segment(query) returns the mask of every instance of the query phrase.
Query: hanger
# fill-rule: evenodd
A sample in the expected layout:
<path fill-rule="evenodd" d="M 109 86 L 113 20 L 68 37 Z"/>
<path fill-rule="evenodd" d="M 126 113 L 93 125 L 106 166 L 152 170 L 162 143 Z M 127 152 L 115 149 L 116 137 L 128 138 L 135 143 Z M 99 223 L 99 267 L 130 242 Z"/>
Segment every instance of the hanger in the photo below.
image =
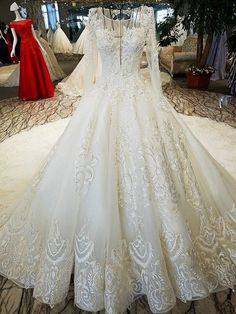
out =
<path fill-rule="evenodd" d="M 115 2 L 111 4 L 102 6 L 104 13 L 104 8 L 109 9 L 110 15 L 110 17 L 114 20 L 126 20 L 131 18 L 133 12 L 133 8 L 141 6 L 139 4 L 133 5 L 135 4 L 129 1 L 127 2 L 115 3 Z M 118 13 L 112 12 L 112 10 L 119 11 Z"/>
<path fill-rule="evenodd" d="M 112 18 L 115 20 L 126 20 L 130 19 L 131 15 L 132 14 L 122 12 L 122 9 L 119 10 L 121 11 L 117 14 L 112 14 Z"/>

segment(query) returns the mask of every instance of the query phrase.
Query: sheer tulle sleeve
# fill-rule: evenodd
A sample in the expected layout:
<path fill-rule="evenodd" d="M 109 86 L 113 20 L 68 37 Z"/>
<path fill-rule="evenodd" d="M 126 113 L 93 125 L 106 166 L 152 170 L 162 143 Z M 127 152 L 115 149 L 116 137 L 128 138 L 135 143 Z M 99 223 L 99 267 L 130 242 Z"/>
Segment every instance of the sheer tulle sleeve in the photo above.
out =
<path fill-rule="evenodd" d="M 87 32 L 87 36 L 84 48 L 84 59 L 85 64 L 84 71 L 84 87 L 83 94 L 87 93 L 91 88 L 95 82 L 97 77 L 98 67 L 98 52 L 96 44 L 96 39 L 94 30 L 95 28 L 96 13 L 96 9 L 91 9 L 90 8 L 88 21 L 86 26 Z"/>
<path fill-rule="evenodd" d="M 152 85 L 158 100 L 161 100 L 162 91 L 161 84 L 159 65 L 159 58 L 158 54 L 156 36 L 155 23 L 154 12 L 152 7 L 149 7 L 148 9 L 147 7 L 148 13 L 146 16 L 147 20 L 146 23 L 147 31 L 146 50 L 146 54 Z"/>

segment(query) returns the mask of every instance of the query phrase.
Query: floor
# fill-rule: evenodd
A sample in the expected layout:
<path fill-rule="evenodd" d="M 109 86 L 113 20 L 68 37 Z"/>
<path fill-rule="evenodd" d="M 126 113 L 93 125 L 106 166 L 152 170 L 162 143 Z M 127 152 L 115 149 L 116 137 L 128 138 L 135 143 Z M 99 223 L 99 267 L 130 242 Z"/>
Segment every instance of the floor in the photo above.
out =
<path fill-rule="evenodd" d="M 211 80 L 209 86 L 208 91 L 213 92 L 221 93 L 224 94 L 228 94 L 228 90 L 227 83 L 228 83 L 226 79 L 222 80 L 212 81 Z M 181 87 L 185 88 L 187 87 L 185 75 L 176 75 L 174 78 L 174 79 Z"/>
<path fill-rule="evenodd" d="M 236 127 L 236 97 L 227 98 L 228 96 L 216 92 L 202 91 L 189 89 L 181 87 L 178 83 L 178 81 L 171 80 L 169 84 L 165 84 L 163 87 L 164 94 L 169 100 L 172 104 L 176 111 L 183 114 L 210 118 L 211 119 L 219 122 L 223 122 L 232 126 L 232 127 Z"/>
<path fill-rule="evenodd" d="M 7 98 L 17 96 L 17 90 L 11 88 L 9 91 L 3 91 L 0 87 L 0 95 L 5 99 L 0 102 L 0 142 L 26 129 L 29 129 L 37 125 L 42 125 L 48 122 L 60 120 L 64 118 L 70 117 L 74 110 L 79 104 L 79 99 L 71 97 L 66 97 L 58 93 L 51 99 L 34 102 L 22 102 L 15 98 Z M 165 95 L 177 111 L 184 114 L 210 118 L 212 120 L 224 122 L 229 125 L 236 128 L 236 98 L 230 99 L 230 103 L 220 108 L 221 99 L 223 95 L 213 92 L 189 90 L 177 82 L 172 80 L 162 86 Z M 67 299 L 53 309 L 36 301 L 32 296 L 32 290 L 21 289 L 7 279 L 0 277 L 0 314 L 44 314 L 48 313 L 52 314 L 61 313 L 65 314 L 80 313 L 85 313 L 85 311 L 80 310 L 73 305 L 73 277 L 72 279 L 69 293 Z M 174 309 L 167 313 L 169 314 L 231 314 L 236 313 L 236 294 L 231 290 L 214 294 L 203 300 L 184 303 L 178 301 Z M 136 313 L 141 314 L 150 313 L 146 299 L 142 298 L 134 303 L 126 312 L 132 314 Z M 69 73 L 76 63 L 75 59 L 61 62 L 64 71 Z"/>

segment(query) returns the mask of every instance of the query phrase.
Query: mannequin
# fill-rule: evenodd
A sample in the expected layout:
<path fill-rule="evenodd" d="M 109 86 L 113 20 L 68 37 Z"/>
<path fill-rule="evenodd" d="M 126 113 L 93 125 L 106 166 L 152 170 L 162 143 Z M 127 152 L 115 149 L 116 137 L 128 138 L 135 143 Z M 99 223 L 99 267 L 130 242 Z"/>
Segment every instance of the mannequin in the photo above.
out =
<path fill-rule="evenodd" d="M 13 37 L 12 32 L 9 26 L 7 24 L 3 32 L 7 42 L 7 47 L 9 55 L 10 57 L 11 53 L 13 44 Z M 19 54 L 18 47 L 16 47 L 16 56 L 12 57 L 11 58 L 11 62 L 14 63 L 18 63 L 19 59 L 17 58 L 19 58 Z"/>
<path fill-rule="evenodd" d="M 26 19 L 22 18 L 19 12 L 19 7 L 15 1 L 14 3 L 12 3 L 10 7 L 10 11 L 14 12 L 15 14 L 15 21 L 25 20 Z M 18 39 L 17 38 L 16 32 L 14 28 L 11 28 L 12 33 L 13 37 L 13 42 L 11 54 L 11 58 L 15 56 L 15 50 L 17 43 Z M 36 35 L 34 30 L 33 25 L 31 27 L 32 33 L 34 37 L 38 43 L 43 53 L 45 54 L 45 50 L 44 49 L 40 43 Z"/>
<path fill-rule="evenodd" d="M 23 19 L 20 14 L 18 10 L 19 10 L 19 7 L 15 1 L 14 3 L 12 3 L 10 7 L 10 11 L 13 11 L 14 12 L 16 16 L 16 20 L 20 20 Z"/>
<path fill-rule="evenodd" d="M 19 93 L 19 98 L 23 100 L 36 100 L 38 99 L 52 97 L 54 93 L 54 87 L 42 53 L 46 53 L 45 52 L 38 39 L 36 36 L 31 19 L 25 19 L 21 17 L 19 11 L 19 7 L 15 1 L 10 7 L 10 11 L 15 12 L 15 20 L 10 23 L 10 27 L 12 32 L 13 38 L 13 42 L 11 54 L 11 57 L 15 56 L 15 50 L 18 39 L 17 38 L 17 34 L 21 37 L 20 50 L 20 70 Z"/>

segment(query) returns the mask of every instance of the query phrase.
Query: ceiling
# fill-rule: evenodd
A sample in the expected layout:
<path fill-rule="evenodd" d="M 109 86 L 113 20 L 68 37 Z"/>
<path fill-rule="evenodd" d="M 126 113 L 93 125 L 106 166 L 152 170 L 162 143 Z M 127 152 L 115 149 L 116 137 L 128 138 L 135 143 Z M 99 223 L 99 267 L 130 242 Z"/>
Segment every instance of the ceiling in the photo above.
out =
<path fill-rule="evenodd" d="M 112 4 L 116 5 L 118 4 L 131 5 L 131 6 L 136 4 L 156 4 L 162 2 L 166 2 L 168 1 L 158 0 L 133 0 L 129 1 L 119 0 L 79 0 L 68 1 L 64 0 L 57 0 L 57 2 L 60 2 L 68 5 L 79 7 L 84 6 L 88 6 L 88 7 L 92 6 L 105 5 L 112 5 Z"/>

